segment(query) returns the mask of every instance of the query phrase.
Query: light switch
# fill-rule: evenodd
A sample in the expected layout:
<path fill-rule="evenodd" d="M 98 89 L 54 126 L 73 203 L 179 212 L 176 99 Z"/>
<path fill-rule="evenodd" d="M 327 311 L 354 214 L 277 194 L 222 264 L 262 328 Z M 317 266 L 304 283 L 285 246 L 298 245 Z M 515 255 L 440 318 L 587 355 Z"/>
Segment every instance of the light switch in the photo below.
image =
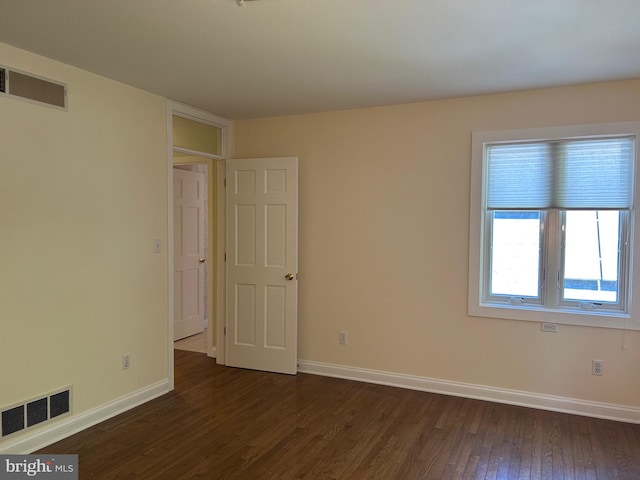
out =
<path fill-rule="evenodd" d="M 161 240 L 159 239 L 154 239 L 153 242 L 153 253 L 159 254 L 160 252 L 161 254 Z"/>

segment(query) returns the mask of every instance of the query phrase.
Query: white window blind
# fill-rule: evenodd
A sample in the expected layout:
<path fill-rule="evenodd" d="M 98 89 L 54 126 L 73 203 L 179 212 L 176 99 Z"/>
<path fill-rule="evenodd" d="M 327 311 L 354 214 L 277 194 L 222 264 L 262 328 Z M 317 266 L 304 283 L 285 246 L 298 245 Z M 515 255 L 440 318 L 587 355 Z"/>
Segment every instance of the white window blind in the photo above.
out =
<path fill-rule="evenodd" d="M 630 137 L 552 142 L 497 144 L 487 146 L 487 184 L 486 188 L 487 208 L 491 210 L 544 209 L 609 209 L 624 210 L 632 208 L 633 148 L 634 142 Z"/>

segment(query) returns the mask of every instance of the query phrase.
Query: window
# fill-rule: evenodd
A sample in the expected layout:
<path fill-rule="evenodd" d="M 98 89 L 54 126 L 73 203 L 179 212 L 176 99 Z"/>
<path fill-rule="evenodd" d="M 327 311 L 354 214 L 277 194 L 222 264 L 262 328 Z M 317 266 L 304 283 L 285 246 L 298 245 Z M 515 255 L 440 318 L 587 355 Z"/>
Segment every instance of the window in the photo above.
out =
<path fill-rule="evenodd" d="M 528 130 L 473 133 L 469 300 L 470 315 L 611 327 L 640 328 L 632 321 L 633 259 L 634 243 L 640 236 L 634 233 L 636 192 L 635 188 L 637 139 L 640 135 L 640 122 Z"/>

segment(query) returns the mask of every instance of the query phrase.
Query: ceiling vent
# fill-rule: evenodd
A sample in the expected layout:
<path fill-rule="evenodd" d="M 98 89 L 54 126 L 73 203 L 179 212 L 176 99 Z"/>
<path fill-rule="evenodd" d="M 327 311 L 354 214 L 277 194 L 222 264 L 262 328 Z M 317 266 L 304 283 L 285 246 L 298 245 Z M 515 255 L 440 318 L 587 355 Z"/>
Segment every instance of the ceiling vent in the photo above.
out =
<path fill-rule="evenodd" d="M 67 109 L 67 89 L 65 84 L 7 67 L 0 67 L 0 95 L 28 101 L 53 107 L 65 110 Z"/>

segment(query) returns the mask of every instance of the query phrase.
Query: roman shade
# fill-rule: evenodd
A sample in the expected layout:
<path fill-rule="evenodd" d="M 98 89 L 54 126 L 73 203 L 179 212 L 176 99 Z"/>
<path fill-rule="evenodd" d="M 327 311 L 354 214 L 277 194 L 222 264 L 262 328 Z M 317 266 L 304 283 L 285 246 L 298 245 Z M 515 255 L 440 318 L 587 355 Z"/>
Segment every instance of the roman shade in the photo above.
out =
<path fill-rule="evenodd" d="M 629 210 L 632 206 L 632 183 L 634 167 L 634 139 L 629 137 L 503 144 L 486 145 L 486 206 L 488 210 L 556 209 L 569 210 L 573 209 L 586 210 Z"/>

